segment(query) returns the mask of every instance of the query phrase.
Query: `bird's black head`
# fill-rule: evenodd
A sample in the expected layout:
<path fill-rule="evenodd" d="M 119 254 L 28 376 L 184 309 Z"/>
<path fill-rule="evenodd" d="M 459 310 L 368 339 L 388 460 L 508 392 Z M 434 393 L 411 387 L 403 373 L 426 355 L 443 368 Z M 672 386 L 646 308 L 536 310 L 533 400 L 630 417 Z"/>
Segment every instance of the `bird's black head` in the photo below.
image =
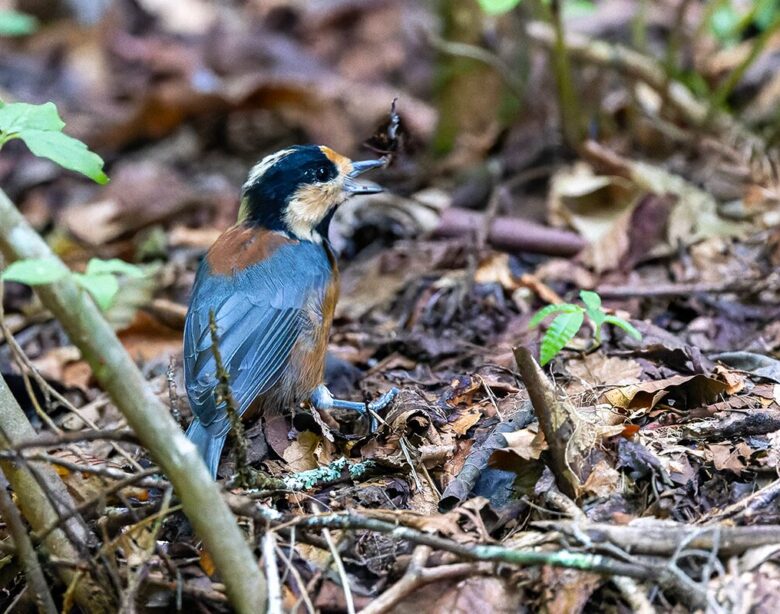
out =
<path fill-rule="evenodd" d="M 325 146 L 307 145 L 290 147 L 265 157 L 251 171 L 243 187 L 239 222 L 286 233 L 298 239 L 319 242 L 326 236 L 329 224 L 336 207 L 352 194 L 367 194 L 382 191 L 379 187 L 361 185 L 354 181 L 354 177 L 367 170 L 383 166 L 381 161 L 354 162 Z"/>

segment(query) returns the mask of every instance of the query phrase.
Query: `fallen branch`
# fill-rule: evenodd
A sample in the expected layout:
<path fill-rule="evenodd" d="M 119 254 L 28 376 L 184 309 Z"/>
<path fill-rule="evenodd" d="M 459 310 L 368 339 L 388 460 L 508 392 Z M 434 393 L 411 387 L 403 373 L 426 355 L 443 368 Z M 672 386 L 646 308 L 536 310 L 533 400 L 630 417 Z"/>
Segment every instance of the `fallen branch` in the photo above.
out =
<path fill-rule="evenodd" d="M 741 293 L 755 294 L 765 289 L 767 285 L 767 279 L 744 280 L 739 279 L 720 282 L 672 283 L 665 284 L 657 283 L 646 286 L 639 285 L 615 286 L 599 286 L 596 290 L 603 299 L 654 298 L 668 298 L 682 296 L 687 297 L 699 294 L 710 294 Z"/>
<path fill-rule="evenodd" d="M 750 549 L 780 543 L 780 525 L 762 525 L 738 527 L 719 524 L 711 525 L 686 525 L 663 521 L 638 523 L 634 526 L 630 525 L 615 525 L 604 523 L 585 523 L 577 521 L 560 520 L 558 521 L 537 521 L 532 523 L 534 527 L 561 532 L 570 538 L 581 542 L 584 536 L 588 538 L 588 546 L 596 546 L 600 544 L 610 544 L 636 555 L 647 555 L 668 557 L 674 555 L 681 543 L 687 541 L 686 548 L 707 551 L 718 545 L 718 556 L 727 557 L 739 555 Z"/>
<path fill-rule="evenodd" d="M 573 256 L 586 247 L 586 241 L 577 234 L 569 231 L 553 228 L 519 218 L 498 216 L 492 221 L 487 236 L 487 241 L 496 248 L 508 250 L 537 253 L 554 256 Z M 434 232 L 434 236 L 445 237 L 468 237 L 474 235 L 483 224 L 484 214 L 457 207 L 451 207 L 444 210 L 439 221 L 439 225 Z"/>
<path fill-rule="evenodd" d="M 173 420 L 168 410 L 146 384 L 142 375 L 90 297 L 67 277 L 57 283 L 36 287 L 36 292 L 45 306 L 53 313 L 90 365 L 96 378 L 125 417 L 128 423 L 171 481 L 187 515 L 195 530 L 204 543 L 225 583 L 232 605 L 240 612 L 263 612 L 266 605 L 266 588 L 263 576 L 240 528 L 221 496 L 219 487 L 212 479 L 195 446 L 189 442 Z M 4 192 L 0 189 L 0 251 L 10 262 L 21 259 L 42 258 L 64 266 L 46 244 L 13 205 Z"/>
<path fill-rule="evenodd" d="M 361 610 L 359 614 L 383 614 L 391 610 L 406 597 L 425 585 L 446 580 L 452 580 L 470 576 L 490 574 L 494 572 L 493 564 L 477 563 L 457 563 L 429 568 L 424 567 L 432 550 L 429 546 L 417 546 L 412 555 L 411 560 L 403 577 L 395 584 L 375 599 L 366 607 Z"/>
<path fill-rule="evenodd" d="M 533 413 L 530 403 L 526 403 L 515 416 L 497 425 L 481 445 L 475 445 L 467 457 L 460 472 L 446 487 L 439 502 L 439 511 L 445 512 L 451 510 L 467 499 L 482 473 L 488 466 L 488 461 L 495 450 L 508 446 L 504 433 L 514 432 L 526 427 L 533 420 Z"/>
<path fill-rule="evenodd" d="M 559 400 L 554 386 L 546 377 L 526 347 L 515 347 L 513 351 L 520 375 L 526 388 L 549 449 L 550 469 L 555 477 L 557 486 L 563 494 L 572 499 L 577 499 L 580 480 L 572 470 L 567 455 L 568 445 L 576 428 L 572 420 L 573 412 L 566 402 Z"/>
<path fill-rule="evenodd" d="M 706 521 L 720 521 L 727 520 L 733 523 L 753 521 L 760 514 L 770 511 L 774 511 L 775 507 L 780 496 L 780 479 L 775 481 L 744 498 L 709 516 Z M 780 534 L 780 528 L 777 533 Z"/>
<path fill-rule="evenodd" d="M 416 529 L 385 520 L 387 512 L 379 512 L 384 518 L 374 518 L 369 515 L 373 512 L 366 510 L 304 516 L 284 516 L 275 510 L 260 505 L 243 497 L 229 495 L 229 501 L 234 512 L 265 522 L 271 522 L 277 530 L 290 527 L 315 530 L 325 528 L 349 531 L 364 530 L 387 534 L 392 540 L 407 540 L 413 544 L 422 545 L 452 553 L 466 560 L 490 562 L 502 562 L 522 567 L 532 567 L 544 565 L 581 570 L 608 576 L 625 576 L 657 583 L 681 596 L 693 607 L 701 607 L 703 603 L 700 591 L 691 592 L 689 579 L 675 569 L 669 569 L 655 561 L 646 562 L 638 561 L 628 562 L 599 554 L 566 550 L 550 551 L 519 549 L 501 545 L 480 543 L 465 544 Z"/>

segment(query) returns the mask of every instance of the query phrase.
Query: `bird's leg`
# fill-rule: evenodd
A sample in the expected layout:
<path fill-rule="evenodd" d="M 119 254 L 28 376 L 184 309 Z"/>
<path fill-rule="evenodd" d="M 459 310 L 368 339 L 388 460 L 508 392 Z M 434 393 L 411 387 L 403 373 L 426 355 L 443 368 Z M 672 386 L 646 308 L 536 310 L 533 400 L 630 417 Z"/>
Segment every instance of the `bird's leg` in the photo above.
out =
<path fill-rule="evenodd" d="M 312 393 L 310 397 L 311 404 L 317 409 L 321 411 L 328 411 L 334 409 L 345 409 L 355 411 L 362 415 L 367 415 L 369 419 L 371 433 L 377 429 L 377 423 L 373 413 L 380 411 L 389 405 L 393 400 L 399 391 L 396 387 L 392 388 L 377 399 L 367 404 L 339 399 L 334 398 L 332 394 L 324 384 L 320 384 Z"/>

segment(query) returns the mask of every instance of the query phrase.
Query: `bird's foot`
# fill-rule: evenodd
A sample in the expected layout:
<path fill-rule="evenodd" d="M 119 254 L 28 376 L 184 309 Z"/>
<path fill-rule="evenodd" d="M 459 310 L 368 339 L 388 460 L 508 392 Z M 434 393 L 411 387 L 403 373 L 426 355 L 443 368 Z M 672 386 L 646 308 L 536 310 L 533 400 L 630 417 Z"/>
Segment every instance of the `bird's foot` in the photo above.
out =
<path fill-rule="evenodd" d="M 387 407 L 393 400 L 399 391 L 396 387 L 392 388 L 377 399 L 369 403 L 363 403 L 344 400 L 334 398 L 332 394 L 324 384 L 320 384 L 312 393 L 310 397 L 310 402 L 317 410 L 324 411 L 329 411 L 335 409 L 343 409 L 356 411 L 363 416 L 367 416 L 370 424 L 370 431 L 373 432 L 377 430 L 378 424 L 374 414 Z"/>

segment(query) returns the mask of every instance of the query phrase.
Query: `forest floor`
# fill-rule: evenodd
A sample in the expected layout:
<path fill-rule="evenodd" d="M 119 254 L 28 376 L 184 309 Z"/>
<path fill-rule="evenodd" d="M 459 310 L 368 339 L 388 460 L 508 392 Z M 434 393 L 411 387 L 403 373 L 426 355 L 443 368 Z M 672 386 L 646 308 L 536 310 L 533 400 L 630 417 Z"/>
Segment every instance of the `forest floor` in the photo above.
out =
<path fill-rule="evenodd" d="M 125 278 L 106 316 L 154 389 L 184 428 L 191 416 L 182 381 L 182 326 L 196 267 L 204 252 L 237 215 L 239 187 L 258 158 L 295 142 L 318 142 L 359 160 L 391 153 L 392 165 L 371 176 L 386 192 L 350 200 L 337 212 L 331 237 L 341 265 L 341 293 L 330 343 L 326 382 L 339 397 L 369 401 L 395 385 L 402 390 L 373 434 L 351 416 L 279 415 L 246 430 L 246 462 L 261 473 L 261 488 L 236 485 L 236 446 L 230 441 L 220 471 L 229 502 L 255 545 L 277 604 L 286 611 L 441 612 L 466 611 L 771 611 L 780 598 L 780 181 L 775 157 L 780 39 L 772 35 L 729 96 L 730 110 L 707 107 L 706 100 L 653 74 L 675 39 L 680 72 L 715 85 L 739 66 L 751 49 L 751 37 L 723 47 L 694 29 L 706 17 L 700 2 L 648 3 L 644 53 L 599 56 L 595 43 L 625 45 L 644 3 L 607 0 L 586 17 L 566 19 L 581 119 L 588 137 L 572 148 L 561 137 L 558 94 L 546 51 L 550 28 L 521 15 L 485 19 L 480 36 L 458 47 L 443 39 L 439 18 L 422 2 L 210 3 L 200 0 L 119 0 L 93 26 L 77 25 L 80 14 L 53 18 L 28 37 L 0 40 L 0 100 L 57 103 L 68 131 L 103 156 L 111 182 L 100 187 L 33 156 L 14 141 L 0 153 L 0 185 L 68 266 L 82 271 L 90 258 L 121 258 L 143 268 L 143 278 Z M 5 283 L 0 321 L 16 343 L 0 342 L 0 371 L 36 428 L 52 435 L 47 448 L 83 517 L 99 536 L 92 563 L 110 569 L 108 593 L 139 611 L 230 611 L 223 584 L 167 487 L 74 346 L 27 286 Z M 533 315 L 548 304 L 580 303 L 582 289 L 599 293 L 605 314 L 631 322 L 641 340 L 617 326 L 586 324 L 541 371 L 534 360 L 553 319 L 529 327 Z M 20 565 L 9 556 L 0 562 L 0 608 L 33 608 Z M 399 135 L 387 136 L 392 100 L 401 119 Z M 66 592 L 51 576 L 57 600 Z"/>

